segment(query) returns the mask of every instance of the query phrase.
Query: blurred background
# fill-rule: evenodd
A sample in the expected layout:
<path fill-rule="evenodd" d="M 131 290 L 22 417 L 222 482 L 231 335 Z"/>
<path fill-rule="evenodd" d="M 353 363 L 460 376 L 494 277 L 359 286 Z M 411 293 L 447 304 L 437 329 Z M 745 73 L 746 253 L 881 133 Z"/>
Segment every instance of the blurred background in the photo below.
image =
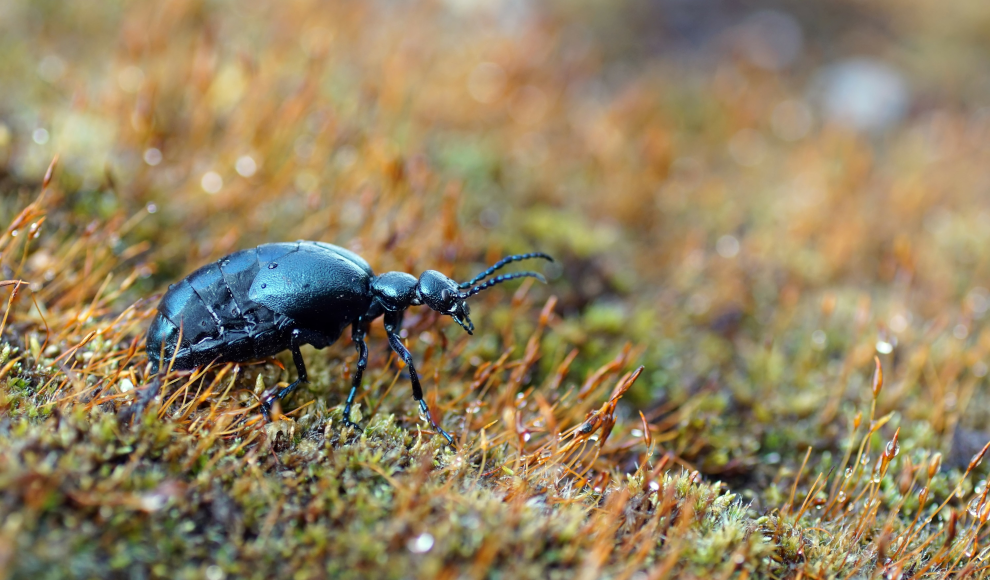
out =
<path fill-rule="evenodd" d="M 88 276 L 131 280 L 123 294 L 132 301 L 151 296 L 204 262 L 258 243 L 306 238 L 339 243 L 363 254 L 377 271 L 437 269 L 464 278 L 507 252 L 542 250 L 560 258 L 549 271 L 552 288 L 531 293 L 560 296 L 552 341 L 579 348 L 589 369 L 631 341 L 646 372 L 629 395 L 626 413 L 685 409 L 674 449 L 706 473 L 752 483 L 754 464 L 774 465 L 808 444 L 829 450 L 844 430 L 846 411 L 869 400 L 874 354 L 884 363 L 887 381 L 880 408 L 913 419 L 900 436 L 943 449 L 986 425 L 990 233 L 990 4 L 965 0 L 833 0 L 829 2 L 714 0 L 356 2 L 192 0 L 161 2 L 73 2 L 0 0 L 0 216 L 9 221 L 35 196 L 52 157 L 60 157 L 46 221 L 30 231 L 46 240 L 24 264 L 5 254 L 4 276 L 25 278 L 51 310 L 82 300 L 71 292 Z M 90 254 L 84 272 L 59 268 L 56 247 L 84 237 L 110 252 Z M 496 320 L 512 313 L 495 298 L 477 308 Z M 479 352 L 496 359 L 499 349 L 481 337 Z M 536 322 L 520 316 L 521 334 Z"/>

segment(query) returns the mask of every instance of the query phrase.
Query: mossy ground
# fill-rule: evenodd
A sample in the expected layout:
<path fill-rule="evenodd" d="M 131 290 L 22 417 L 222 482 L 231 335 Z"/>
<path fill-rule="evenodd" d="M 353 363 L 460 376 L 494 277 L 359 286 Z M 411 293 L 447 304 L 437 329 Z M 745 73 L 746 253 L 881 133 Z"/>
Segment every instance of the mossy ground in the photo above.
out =
<path fill-rule="evenodd" d="M 184 0 L 164 3 L 0 3 L 0 190 L 2 301 L 0 373 L 0 577 L 593 578 L 960 578 L 986 575 L 990 506 L 982 458 L 986 441 L 990 215 L 987 197 L 987 86 L 980 76 L 990 8 L 969 2 L 783 4 L 804 25 L 804 52 L 797 62 L 773 72 L 754 65 L 736 33 L 700 18 L 684 26 L 643 4 L 342 3 Z M 404 328 L 435 415 L 460 443 L 453 451 L 427 429 L 377 323 L 359 405 L 363 433 L 342 426 L 340 405 L 356 358 L 346 338 L 323 352 L 304 348 L 312 383 L 289 398 L 271 425 L 259 420 L 258 395 L 295 375 L 287 358 L 175 374 L 144 415 L 129 416 L 147 374 L 143 335 L 163 288 L 201 264 L 243 247 L 302 238 L 340 243 L 364 255 L 377 271 L 437 269 L 464 279 L 508 252 L 543 250 L 559 258 L 546 269 L 551 283 L 502 286 L 474 298 L 475 337 L 423 308 L 410 310 Z M 884 132 L 857 132 L 829 121 L 814 100 L 815 72 L 842 55 L 861 53 L 892 63 L 909 78 L 913 105 Z M 744 22 L 747 11 L 725 5 L 729 21 Z"/>

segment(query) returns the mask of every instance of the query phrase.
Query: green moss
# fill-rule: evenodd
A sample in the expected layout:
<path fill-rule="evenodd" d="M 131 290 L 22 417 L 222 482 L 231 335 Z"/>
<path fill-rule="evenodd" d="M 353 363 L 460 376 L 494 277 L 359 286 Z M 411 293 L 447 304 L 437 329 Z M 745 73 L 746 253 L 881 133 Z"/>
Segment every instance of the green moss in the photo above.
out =
<path fill-rule="evenodd" d="M 293 3 L 273 16 L 261 2 L 179 3 L 160 13 L 137 3 L 29 3 L 3 13 L 10 23 L 0 41 L 0 218 L 0 300 L 5 312 L 0 367 L 0 576 L 187 578 L 692 578 L 957 577 L 986 554 L 966 552 L 973 537 L 988 542 L 979 520 L 986 467 L 963 473 L 979 446 L 953 443 L 964 435 L 988 437 L 986 297 L 980 266 L 990 257 L 978 152 L 981 89 L 952 82 L 980 69 L 977 27 L 988 9 L 949 4 L 880 40 L 875 50 L 914 75 L 909 83 L 935 113 L 908 116 L 877 139 L 839 130 L 820 115 L 800 141 L 781 139 L 781 105 L 803 105 L 815 63 L 803 58 L 781 74 L 749 66 L 745 49 L 686 68 L 662 51 L 638 54 L 640 25 L 656 19 L 623 2 L 609 8 L 554 3 L 506 16 L 418 4 Z M 475 336 L 418 307 L 406 313 L 405 329 L 434 417 L 456 435 L 456 451 L 432 435 L 376 322 L 370 331 L 371 360 L 354 409 L 362 431 L 343 427 L 342 407 L 356 359 L 346 337 L 326 350 L 303 348 L 311 382 L 284 401 L 277 421 L 263 426 L 255 407 L 261 394 L 295 378 L 290 357 L 192 376 L 180 372 L 138 418 L 128 414 L 148 381 L 143 338 L 160 292 L 193 269 L 240 247 L 301 237 L 353 246 L 380 271 L 436 268 L 461 280 L 504 253 L 542 250 L 558 261 L 523 265 L 546 272 L 550 285 L 500 286 L 472 299 Z M 858 12 L 838 13 L 843 35 L 823 35 L 794 13 L 824 53 L 847 54 L 847 39 L 864 37 Z M 739 164 L 739 136 L 755 137 L 763 162 Z M 222 190 L 206 195 L 200 180 L 208 170 L 222 175 Z M 901 452 L 873 471 L 896 431 Z M 886 378 L 878 398 L 871 387 L 875 355 Z M 44 171 L 57 151 L 60 162 L 40 201 Z M 873 20 L 898 20 L 892 6 L 871 6 Z M 900 51 L 906 29 L 925 60 Z M 937 449 L 947 458 L 938 474 L 928 464 Z M 956 514 L 953 545 L 941 553 L 952 518 Z"/>

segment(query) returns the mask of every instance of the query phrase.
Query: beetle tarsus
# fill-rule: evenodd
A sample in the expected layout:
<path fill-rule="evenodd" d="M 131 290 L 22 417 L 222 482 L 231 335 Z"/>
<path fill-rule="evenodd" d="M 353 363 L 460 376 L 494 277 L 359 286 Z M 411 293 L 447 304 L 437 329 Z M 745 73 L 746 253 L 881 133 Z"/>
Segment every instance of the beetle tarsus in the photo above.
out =
<path fill-rule="evenodd" d="M 147 407 L 155 398 L 158 394 L 161 388 L 161 379 L 156 373 L 153 379 L 144 387 L 138 390 L 136 394 L 136 400 L 128 407 L 121 410 L 118 416 L 121 423 L 125 423 L 129 421 L 133 422 L 139 419 Z"/>
<path fill-rule="evenodd" d="M 420 399 L 419 402 L 421 411 L 425 416 L 430 426 L 445 438 L 447 442 L 452 448 L 457 448 L 450 434 L 448 433 L 434 421 L 425 400 Z"/>
<path fill-rule="evenodd" d="M 353 429 L 360 433 L 364 432 L 362 428 L 356 423 L 351 420 L 346 416 L 343 421 L 344 425 Z"/>
<path fill-rule="evenodd" d="M 267 397 L 263 399 L 260 405 L 262 414 L 267 424 L 272 422 L 271 415 L 271 402 L 277 399 L 273 397 Z"/>
<path fill-rule="evenodd" d="M 294 391 L 300 384 L 308 382 L 307 380 L 299 379 L 294 382 L 286 387 L 280 390 L 276 395 L 275 400 L 280 400 L 282 399 Z"/>

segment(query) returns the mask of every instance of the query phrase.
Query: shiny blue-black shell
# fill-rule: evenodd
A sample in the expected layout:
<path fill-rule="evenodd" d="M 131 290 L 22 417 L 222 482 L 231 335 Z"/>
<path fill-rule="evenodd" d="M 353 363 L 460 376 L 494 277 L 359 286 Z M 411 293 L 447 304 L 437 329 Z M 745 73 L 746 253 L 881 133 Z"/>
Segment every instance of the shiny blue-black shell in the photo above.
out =
<path fill-rule="evenodd" d="M 337 340 L 345 328 L 367 313 L 373 301 L 369 286 L 374 273 L 365 260 L 349 250 L 323 242 L 299 241 L 267 244 L 234 253 L 202 267 L 169 288 L 161 300 L 147 336 L 147 350 L 154 374 L 164 367 L 185 371 L 212 362 L 240 362 L 265 358 L 290 348 L 295 332 L 296 344 L 310 344 L 321 349 Z"/>

